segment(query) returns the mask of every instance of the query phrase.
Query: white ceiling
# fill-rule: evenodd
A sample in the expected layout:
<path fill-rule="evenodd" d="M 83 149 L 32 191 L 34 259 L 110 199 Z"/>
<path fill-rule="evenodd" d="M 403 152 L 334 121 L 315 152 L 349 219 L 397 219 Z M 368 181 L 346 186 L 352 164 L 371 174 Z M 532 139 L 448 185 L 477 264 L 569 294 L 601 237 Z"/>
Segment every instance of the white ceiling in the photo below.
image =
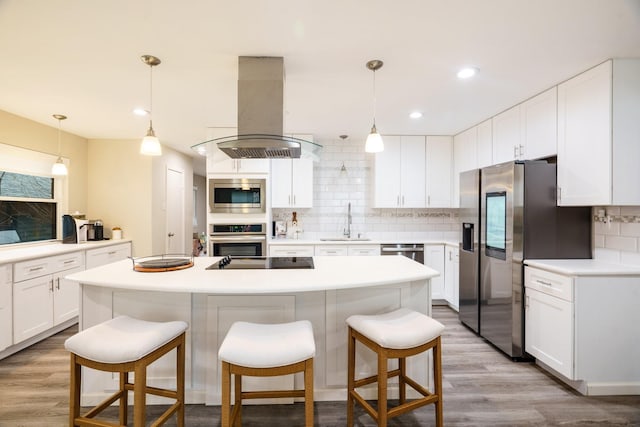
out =
<path fill-rule="evenodd" d="M 0 0 L 0 109 L 55 127 L 54 112 L 68 115 L 62 129 L 87 138 L 142 138 L 148 126 L 147 118 L 132 115 L 134 106 L 149 107 L 149 68 L 140 61 L 141 54 L 153 54 L 163 61 L 153 72 L 153 125 L 162 143 L 191 154 L 189 147 L 206 139 L 208 127 L 235 127 L 236 121 L 237 56 L 283 56 L 285 60 L 285 133 L 313 133 L 317 142 L 336 140 L 341 133 L 363 141 L 371 126 L 373 111 L 373 74 L 364 65 L 370 59 L 383 59 L 384 67 L 376 73 L 378 130 L 384 134 L 455 134 L 543 90 L 611 57 L 640 57 L 640 0 L 271 0 L 186 0 Z M 454 74 L 463 64 L 479 67 L 480 73 L 474 80 L 459 81 Z M 414 121 L 407 117 L 411 110 L 422 110 L 424 118 Z"/>

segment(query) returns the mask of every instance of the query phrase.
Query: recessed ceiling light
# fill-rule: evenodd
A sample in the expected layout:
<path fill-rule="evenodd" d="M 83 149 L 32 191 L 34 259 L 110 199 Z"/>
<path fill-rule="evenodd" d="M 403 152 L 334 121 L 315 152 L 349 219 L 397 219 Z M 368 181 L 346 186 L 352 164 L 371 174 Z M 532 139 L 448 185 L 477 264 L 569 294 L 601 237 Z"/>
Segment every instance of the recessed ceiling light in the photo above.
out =
<path fill-rule="evenodd" d="M 410 118 L 415 119 L 421 118 L 423 115 L 422 113 L 418 111 L 413 111 L 415 112 L 411 112 L 409 115 Z"/>
<path fill-rule="evenodd" d="M 474 76 L 479 71 L 478 68 L 472 67 L 467 67 L 460 69 L 457 74 L 457 77 L 461 79 L 466 79 Z"/>
<path fill-rule="evenodd" d="M 134 114 L 140 116 L 145 116 L 149 115 L 149 111 L 145 109 L 138 107 L 139 108 L 135 108 L 133 111 Z"/>

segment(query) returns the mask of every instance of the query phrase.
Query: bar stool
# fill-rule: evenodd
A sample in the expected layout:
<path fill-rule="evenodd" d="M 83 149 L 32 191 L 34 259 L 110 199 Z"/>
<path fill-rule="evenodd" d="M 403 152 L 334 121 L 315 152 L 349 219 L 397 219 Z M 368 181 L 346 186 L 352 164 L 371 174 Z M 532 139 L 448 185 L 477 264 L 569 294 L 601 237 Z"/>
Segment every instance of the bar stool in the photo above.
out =
<path fill-rule="evenodd" d="M 134 414 L 133 419 L 135 427 L 144 427 L 146 420 L 146 393 L 171 398 L 177 400 L 155 421 L 154 426 L 161 425 L 177 412 L 177 426 L 184 426 L 185 339 L 185 331 L 188 327 L 187 323 L 182 321 L 160 322 L 143 321 L 126 316 L 120 316 L 79 332 L 65 341 L 65 347 L 71 354 L 70 402 L 69 426 L 127 426 L 128 391 L 134 391 Z M 103 371 L 119 373 L 120 390 L 80 417 L 81 366 Z M 146 385 L 147 366 L 173 349 L 177 349 L 177 361 L 176 390 L 162 389 Z M 119 398 L 119 425 L 93 419 L 97 415 Z M 129 372 L 134 372 L 134 383 L 129 382 Z"/>
<path fill-rule="evenodd" d="M 347 426 L 352 427 L 354 422 L 354 406 L 356 400 L 375 421 L 380 426 L 386 427 L 389 419 L 431 403 L 435 403 L 436 425 L 442 427 L 443 421 L 441 351 L 441 334 L 445 326 L 428 316 L 405 308 L 402 308 L 388 313 L 377 315 L 352 315 L 346 321 L 349 327 L 348 358 Z M 411 378 L 406 376 L 406 358 L 426 351 L 433 348 L 434 371 L 434 391 L 430 392 Z M 377 354 L 377 374 L 365 378 L 355 379 L 355 371 L 356 341 L 359 341 Z M 376 411 L 355 389 L 371 383 L 378 383 L 378 406 Z M 399 377 L 399 405 L 388 409 L 387 398 L 387 385 L 388 379 L 395 376 Z M 406 401 L 406 385 L 410 386 L 424 397 L 414 400 Z M 399 364 L 398 369 L 387 371 L 387 360 L 398 358 Z"/>
<path fill-rule="evenodd" d="M 222 390 L 221 427 L 228 427 L 232 425 L 239 426 L 241 422 L 242 399 L 304 397 L 305 403 L 305 427 L 312 427 L 314 423 L 313 404 L 313 358 L 315 354 L 315 344 L 312 327 L 309 321 L 303 320 L 289 323 L 271 324 L 261 324 L 245 322 L 235 322 L 229 330 L 220 347 L 218 355 L 222 363 Z M 242 375 L 260 377 L 292 374 L 304 371 L 304 390 L 242 391 Z M 231 411 L 231 374 L 234 375 L 235 396 L 233 410 Z"/>

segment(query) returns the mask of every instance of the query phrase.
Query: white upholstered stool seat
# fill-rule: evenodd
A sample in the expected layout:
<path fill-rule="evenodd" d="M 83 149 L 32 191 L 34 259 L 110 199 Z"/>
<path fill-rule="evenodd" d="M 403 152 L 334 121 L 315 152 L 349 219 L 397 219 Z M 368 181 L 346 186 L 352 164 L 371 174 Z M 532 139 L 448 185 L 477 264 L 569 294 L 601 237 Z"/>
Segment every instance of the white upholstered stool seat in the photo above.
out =
<path fill-rule="evenodd" d="M 220 347 L 218 354 L 222 367 L 222 410 L 221 423 L 222 427 L 237 426 L 241 424 L 241 408 L 243 399 L 295 397 L 305 397 L 305 425 L 309 427 L 313 426 L 313 358 L 315 354 L 315 343 L 312 326 L 309 321 L 303 320 L 294 322 L 277 324 L 263 324 L 244 322 L 234 322 Z M 274 376 L 292 374 L 298 372 L 304 372 L 304 390 L 242 391 L 242 376 Z M 234 375 L 235 396 L 233 410 L 231 410 L 231 374 Z"/>
<path fill-rule="evenodd" d="M 160 322 L 151 322 L 124 316 L 120 316 L 81 331 L 65 341 L 65 348 L 71 353 L 71 374 L 70 425 L 91 425 L 100 426 L 117 425 L 93 419 L 94 417 L 118 399 L 120 408 L 118 426 L 127 424 L 128 391 L 134 391 L 134 426 L 144 426 L 146 421 L 146 394 L 152 394 L 171 398 L 177 400 L 156 421 L 154 425 L 162 425 L 173 413 L 177 413 L 177 426 L 184 426 L 184 375 L 185 353 L 185 334 L 188 324 L 182 321 Z M 120 389 L 114 394 L 84 415 L 80 416 L 81 366 L 108 372 L 118 372 L 120 376 Z M 177 350 L 176 363 L 176 390 L 169 390 L 146 386 L 146 368 L 150 364 L 173 349 Z M 135 372 L 135 383 L 129 382 L 129 372 Z"/>
<path fill-rule="evenodd" d="M 354 407 L 356 400 L 375 421 L 380 426 L 386 427 L 389 419 L 434 402 L 436 409 L 436 426 L 443 426 L 442 385 L 441 354 L 441 335 L 445 326 L 428 316 L 406 308 L 402 308 L 391 312 L 377 315 L 352 315 L 346 321 L 349 330 L 348 353 L 348 381 L 347 426 L 352 427 L 354 422 Z M 406 375 L 406 358 L 429 350 L 433 348 L 434 374 L 434 390 L 431 392 Z M 376 375 L 358 379 L 355 378 L 356 341 L 360 342 L 377 354 L 378 366 Z M 378 383 L 378 406 L 376 411 L 355 389 L 372 383 Z M 390 377 L 399 377 L 399 405 L 388 409 L 387 398 L 387 382 Z M 423 396 L 415 400 L 406 401 L 406 385 L 410 386 Z M 398 359 L 398 369 L 387 371 L 387 359 Z"/>

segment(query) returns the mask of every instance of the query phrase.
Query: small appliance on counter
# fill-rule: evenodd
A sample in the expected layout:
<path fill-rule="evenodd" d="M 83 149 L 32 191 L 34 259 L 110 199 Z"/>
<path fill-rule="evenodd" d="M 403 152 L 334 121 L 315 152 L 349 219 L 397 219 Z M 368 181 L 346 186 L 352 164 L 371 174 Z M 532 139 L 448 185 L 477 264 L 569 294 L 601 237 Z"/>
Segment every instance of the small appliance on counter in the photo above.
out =
<path fill-rule="evenodd" d="M 75 244 L 85 242 L 87 241 L 87 235 L 88 229 L 87 224 L 90 222 L 82 217 L 85 215 L 74 214 L 76 215 L 63 215 L 62 220 L 62 243 L 67 244 Z"/>
<path fill-rule="evenodd" d="M 99 241 L 104 240 L 104 229 L 102 220 L 97 219 L 95 220 L 90 220 L 87 226 L 87 240 L 92 241 Z"/>

